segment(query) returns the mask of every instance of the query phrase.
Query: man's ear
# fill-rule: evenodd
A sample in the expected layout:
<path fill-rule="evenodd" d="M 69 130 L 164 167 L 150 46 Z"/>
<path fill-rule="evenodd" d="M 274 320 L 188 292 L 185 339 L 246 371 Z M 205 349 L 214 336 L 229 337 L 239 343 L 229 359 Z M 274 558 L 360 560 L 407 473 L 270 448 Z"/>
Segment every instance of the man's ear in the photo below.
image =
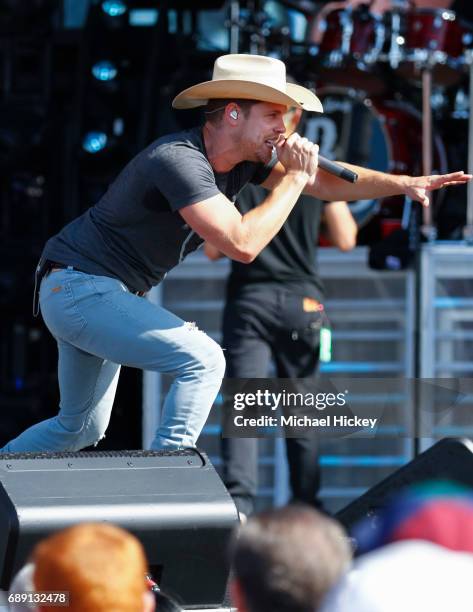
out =
<path fill-rule="evenodd" d="M 155 612 L 156 606 L 155 598 L 152 592 L 147 590 L 143 594 L 143 606 L 142 608 L 143 612 Z"/>
<path fill-rule="evenodd" d="M 235 578 L 230 581 L 230 593 L 231 599 L 233 604 L 239 612 L 246 612 L 247 610 L 246 599 L 241 587 L 240 582 Z"/>

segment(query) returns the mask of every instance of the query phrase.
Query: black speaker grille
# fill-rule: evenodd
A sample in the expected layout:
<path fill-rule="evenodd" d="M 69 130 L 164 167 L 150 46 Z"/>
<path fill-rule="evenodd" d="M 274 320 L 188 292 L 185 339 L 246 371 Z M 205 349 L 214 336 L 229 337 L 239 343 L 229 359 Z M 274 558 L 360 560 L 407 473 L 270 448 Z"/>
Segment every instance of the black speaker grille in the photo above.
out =
<path fill-rule="evenodd" d="M 178 450 L 161 450 L 157 451 L 147 450 L 133 450 L 111 451 L 90 451 L 68 452 L 36 452 L 14 453 L 0 453 L 0 460 L 51 459 L 88 458 L 103 458 L 107 457 L 114 458 L 131 457 L 135 458 L 158 457 L 168 456 L 172 457 L 181 456 L 190 456 L 201 455 L 196 449 L 189 448 Z"/>

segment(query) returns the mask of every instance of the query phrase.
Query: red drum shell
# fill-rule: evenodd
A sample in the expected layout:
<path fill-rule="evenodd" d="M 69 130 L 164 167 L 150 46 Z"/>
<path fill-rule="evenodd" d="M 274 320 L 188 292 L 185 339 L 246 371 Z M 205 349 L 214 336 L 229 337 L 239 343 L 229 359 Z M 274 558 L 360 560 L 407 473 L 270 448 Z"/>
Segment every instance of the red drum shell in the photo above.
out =
<path fill-rule="evenodd" d="M 426 49 L 430 51 L 444 51 L 449 58 L 458 58 L 463 54 L 464 50 L 463 38 L 466 26 L 460 22 L 452 11 L 440 10 L 417 9 L 410 12 L 405 15 L 407 19 L 407 29 L 405 39 L 405 47 L 408 52 L 415 49 Z"/>
<path fill-rule="evenodd" d="M 322 81 L 337 85 L 361 89 L 371 95 L 381 95 L 386 89 L 385 80 L 377 63 L 378 57 L 381 53 L 386 43 L 384 35 L 385 30 L 383 20 L 363 9 L 350 10 L 344 9 L 339 9 L 330 12 L 325 19 L 326 27 L 319 44 L 317 54 L 309 61 L 314 63 L 314 69 Z M 314 41 L 308 40 L 309 45 Z"/>
<path fill-rule="evenodd" d="M 401 53 L 402 58 L 398 71 L 400 75 L 408 80 L 419 82 L 422 69 L 431 65 L 434 82 L 447 86 L 453 85 L 461 79 L 466 66 L 464 55 L 468 42 L 472 37 L 471 26 L 458 19 L 453 11 L 438 9 L 416 9 L 401 15 L 402 23 L 400 35 L 404 40 Z"/>
<path fill-rule="evenodd" d="M 363 11 L 335 10 L 328 14 L 326 21 L 326 28 L 319 47 L 319 51 L 320 55 L 326 57 L 329 63 L 329 54 L 333 51 L 341 51 L 344 55 L 344 61 L 351 61 L 354 57 L 358 59 L 369 53 L 373 48 L 375 44 L 375 32 L 376 18 L 372 15 Z M 343 47 L 343 42 L 344 34 L 349 41 L 345 50 Z M 352 31 L 348 35 L 347 27 Z"/>

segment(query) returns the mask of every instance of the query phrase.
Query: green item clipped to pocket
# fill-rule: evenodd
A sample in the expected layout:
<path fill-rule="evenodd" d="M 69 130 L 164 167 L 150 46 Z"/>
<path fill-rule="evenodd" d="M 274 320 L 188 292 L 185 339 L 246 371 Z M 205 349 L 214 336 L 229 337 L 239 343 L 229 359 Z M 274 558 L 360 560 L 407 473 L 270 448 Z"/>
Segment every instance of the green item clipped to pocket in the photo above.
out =
<path fill-rule="evenodd" d="M 332 333 L 330 328 L 323 326 L 320 330 L 320 347 L 319 356 L 320 362 L 327 363 L 331 361 L 332 357 Z"/>

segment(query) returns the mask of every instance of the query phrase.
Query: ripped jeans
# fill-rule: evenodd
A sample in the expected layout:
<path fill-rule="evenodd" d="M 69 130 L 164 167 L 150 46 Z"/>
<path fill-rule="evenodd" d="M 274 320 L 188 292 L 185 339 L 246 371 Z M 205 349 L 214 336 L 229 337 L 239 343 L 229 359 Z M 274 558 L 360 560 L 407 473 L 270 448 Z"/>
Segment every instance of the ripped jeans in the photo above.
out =
<path fill-rule="evenodd" d="M 51 451 L 75 451 L 96 443 L 103 437 L 109 422 L 120 370 L 120 364 L 174 375 L 174 380 L 164 403 L 160 425 L 151 446 L 152 449 L 175 449 L 195 445 L 220 387 L 226 363 L 221 348 L 203 332 L 189 325 L 165 309 L 131 293 L 120 281 L 112 278 L 87 274 L 71 269 L 52 270 L 42 281 L 40 292 L 41 313 L 47 326 L 57 341 L 59 354 L 58 373 L 60 393 L 60 409 L 57 416 L 43 421 L 29 428 L 2 448 L 0 452 Z"/>

